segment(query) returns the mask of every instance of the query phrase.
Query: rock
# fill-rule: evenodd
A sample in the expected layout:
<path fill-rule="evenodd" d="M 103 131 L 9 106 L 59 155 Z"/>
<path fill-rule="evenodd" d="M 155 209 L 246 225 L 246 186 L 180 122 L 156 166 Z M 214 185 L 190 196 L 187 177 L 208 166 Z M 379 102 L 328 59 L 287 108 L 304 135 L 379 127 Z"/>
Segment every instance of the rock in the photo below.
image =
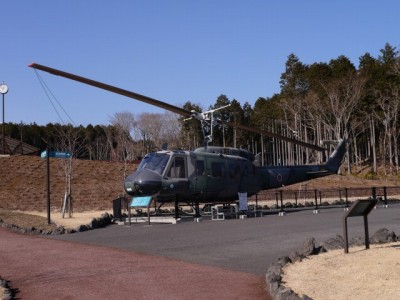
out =
<path fill-rule="evenodd" d="M 365 237 L 358 236 L 353 238 L 352 238 L 349 243 L 350 246 L 361 246 L 365 245 Z"/>
<path fill-rule="evenodd" d="M 286 287 L 282 284 L 283 268 L 285 265 L 293 262 L 300 261 L 304 258 L 308 256 L 317 254 L 322 252 L 326 252 L 326 249 L 322 246 L 315 248 L 315 238 L 308 238 L 300 249 L 299 251 L 294 251 L 288 256 L 280 257 L 277 263 L 271 265 L 268 269 L 266 275 L 266 282 L 268 291 L 274 300 L 299 300 L 303 299 L 312 300 L 311 298 L 305 295 L 301 297 L 292 290 Z M 325 244 L 329 247 L 340 245 L 343 247 L 344 241 L 341 236 L 337 236 L 336 238 L 328 240 Z"/>
<path fill-rule="evenodd" d="M 275 298 L 275 296 L 279 290 L 280 285 L 279 283 L 275 281 L 276 282 L 268 282 L 268 290 L 270 294 L 273 297 L 271 298 Z"/>
<path fill-rule="evenodd" d="M 111 221 L 111 218 L 109 214 L 106 212 L 105 213 L 101 215 L 101 219 L 102 217 L 106 222 L 108 225 Z"/>
<path fill-rule="evenodd" d="M 24 228 L 20 228 L 17 230 L 19 233 L 26 234 L 27 232 L 28 231 Z"/>
<path fill-rule="evenodd" d="M 62 225 L 58 225 L 57 223 L 56 228 L 56 230 L 54 231 L 56 231 L 60 234 L 64 234 L 65 233 L 65 229 Z"/>
<path fill-rule="evenodd" d="M 96 225 L 97 227 L 95 228 L 99 228 L 104 227 L 108 225 L 112 222 L 112 219 L 110 215 L 107 212 L 103 214 L 102 213 L 101 217 L 96 219 L 97 223 Z M 93 220 L 92 221 L 93 223 Z"/>
<path fill-rule="evenodd" d="M 395 242 L 397 241 L 397 237 L 395 233 L 393 231 L 389 231 L 387 228 L 384 228 L 380 229 L 375 233 L 373 235 L 370 239 L 371 244 L 372 243 L 379 244 L 391 242 Z"/>
<path fill-rule="evenodd" d="M 82 232 L 87 231 L 90 229 L 85 225 L 81 225 L 75 228 L 76 233 L 77 232 Z"/>
<path fill-rule="evenodd" d="M 331 238 L 322 243 L 322 247 L 326 249 L 327 250 L 344 249 L 344 245 L 345 243 L 344 239 L 341 235 L 337 235 L 335 238 Z"/>
<path fill-rule="evenodd" d="M 282 267 L 286 265 L 287 264 L 292 263 L 292 259 L 288 256 L 283 256 L 285 257 L 280 257 L 278 260 L 278 265 Z"/>
<path fill-rule="evenodd" d="M 302 299 L 289 288 L 281 287 L 278 291 L 275 297 L 276 300 L 300 300 Z"/>
<path fill-rule="evenodd" d="M 280 282 L 282 277 L 281 276 L 282 272 L 282 268 L 280 265 L 274 264 L 269 267 L 267 272 L 266 274 L 266 278 L 267 282 Z"/>
<path fill-rule="evenodd" d="M 305 256 L 296 251 L 292 251 L 289 255 L 289 259 L 294 263 L 294 262 L 298 262 L 302 261 L 305 257 Z"/>
<path fill-rule="evenodd" d="M 315 254 L 316 254 L 315 241 L 315 240 L 312 236 L 311 238 L 307 238 L 303 245 L 303 246 L 300 251 L 299 254 L 305 256 L 305 257 L 308 256 Z"/>
<path fill-rule="evenodd" d="M 39 235 L 43 232 L 41 230 L 34 227 L 32 227 L 28 229 L 28 233 L 32 235 Z"/>
<path fill-rule="evenodd" d="M 9 300 L 14 299 L 13 296 L 13 294 L 9 287 L 8 282 L 5 280 L 1 279 L 1 276 L 0 278 L 0 288 L 1 286 L 4 290 L 4 291 L 1 295 L 0 293 L 0 298 L 4 300 Z"/>
<path fill-rule="evenodd" d="M 90 229 L 95 229 L 99 227 L 99 225 L 98 227 L 99 223 L 96 218 L 93 218 L 91 222 L 90 221 L 89 226 L 92 228 Z"/>

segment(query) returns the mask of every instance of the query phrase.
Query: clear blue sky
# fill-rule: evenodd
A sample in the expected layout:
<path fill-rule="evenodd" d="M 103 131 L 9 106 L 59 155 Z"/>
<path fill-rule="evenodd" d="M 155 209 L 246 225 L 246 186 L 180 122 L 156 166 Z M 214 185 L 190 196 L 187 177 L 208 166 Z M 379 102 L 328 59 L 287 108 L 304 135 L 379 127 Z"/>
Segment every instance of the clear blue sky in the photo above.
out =
<path fill-rule="evenodd" d="M 221 93 L 244 104 L 247 100 L 252 106 L 258 97 L 269 97 L 279 92 L 279 80 L 289 53 L 295 53 L 303 63 L 325 62 L 345 54 L 357 67 L 359 57 L 368 52 L 376 58 L 386 42 L 400 49 L 400 1 L 372 1 L 284 0 L 280 1 L 256 0 L 241 1 L 233 0 L 141 0 L 102 1 L 98 0 L 42 1 L 16 1 L 8 0 L 2 2 L 0 24 L 1 42 L 0 49 L 0 82 L 4 81 L 9 87 L 9 92 L 6 96 L 5 122 L 42 124 L 61 122 L 41 86 L 33 69 L 27 67 L 32 61 L 134 91 L 179 106 L 189 100 L 207 109 Z M 46 73 L 39 72 L 52 92 L 76 124 L 108 124 L 111 116 L 117 112 L 129 111 L 137 115 L 144 112 L 164 112 L 146 104 Z"/>

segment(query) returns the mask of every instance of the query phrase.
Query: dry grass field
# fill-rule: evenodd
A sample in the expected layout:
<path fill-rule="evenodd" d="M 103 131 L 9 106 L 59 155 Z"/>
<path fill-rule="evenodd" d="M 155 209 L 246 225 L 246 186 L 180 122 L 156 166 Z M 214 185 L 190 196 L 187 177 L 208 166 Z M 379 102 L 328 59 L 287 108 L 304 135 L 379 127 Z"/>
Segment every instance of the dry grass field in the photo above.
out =
<path fill-rule="evenodd" d="M 301 262 L 287 265 L 284 269 L 283 283 L 289 287 L 302 297 L 306 295 L 315 300 L 335 300 L 340 299 L 369 300 L 381 299 L 389 300 L 400 299 L 400 291 L 398 287 L 400 280 L 400 242 L 393 243 L 373 245 L 367 250 L 363 247 L 354 247 L 349 249 L 349 254 L 344 254 L 344 250 L 332 250 L 325 253 L 309 257 Z"/>

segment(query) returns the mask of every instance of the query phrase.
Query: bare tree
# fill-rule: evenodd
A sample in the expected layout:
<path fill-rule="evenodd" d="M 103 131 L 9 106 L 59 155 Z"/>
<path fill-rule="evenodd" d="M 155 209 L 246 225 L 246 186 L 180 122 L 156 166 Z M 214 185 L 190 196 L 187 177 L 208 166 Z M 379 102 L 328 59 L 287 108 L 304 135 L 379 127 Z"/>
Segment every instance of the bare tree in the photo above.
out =
<path fill-rule="evenodd" d="M 85 139 L 86 142 L 84 146 L 86 154 L 90 160 L 105 160 L 109 159 L 110 149 L 103 127 L 98 125 L 94 127 L 90 125 L 85 129 Z"/>
<path fill-rule="evenodd" d="M 326 98 L 322 99 L 321 104 L 322 104 L 319 108 L 320 115 L 322 116 L 322 120 L 327 126 L 331 128 L 335 135 L 335 139 L 348 138 L 348 132 L 350 120 L 355 108 L 359 102 L 362 95 L 363 89 L 366 79 L 352 72 L 347 75 L 347 76 L 333 81 L 327 84 L 320 83 L 326 94 Z"/>
<path fill-rule="evenodd" d="M 136 129 L 139 134 L 137 135 L 143 143 L 146 152 L 149 152 L 153 150 L 160 149 L 163 144 L 167 142 L 174 148 L 179 148 L 183 145 L 181 140 L 179 136 L 181 130 L 181 126 L 175 114 L 169 113 L 167 112 L 163 114 L 149 113 L 145 113 L 141 114 L 138 118 Z"/>
<path fill-rule="evenodd" d="M 113 115 L 110 119 L 110 123 L 113 125 L 118 125 L 122 131 L 126 132 L 131 133 L 136 125 L 135 119 L 134 115 L 130 112 L 118 112 Z"/>
<path fill-rule="evenodd" d="M 309 95 L 316 95 L 311 91 L 304 97 L 299 95 L 292 99 L 283 98 L 280 104 L 284 114 L 286 126 L 286 131 L 285 135 L 308 142 L 317 143 L 321 140 L 319 137 L 316 124 L 317 115 L 312 112 L 313 105 L 310 106 L 310 101 L 318 101 Z M 298 145 L 290 145 L 289 143 L 288 148 L 292 147 L 297 150 L 291 152 L 297 156 L 293 158 L 297 164 L 309 163 L 316 160 L 316 158 L 312 156 L 310 149 L 302 147 Z"/>
<path fill-rule="evenodd" d="M 398 140 L 399 136 L 398 129 L 398 115 L 400 112 L 400 97 L 399 88 L 391 84 L 388 91 L 384 92 L 376 91 L 377 99 L 377 103 L 380 110 L 375 112 L 375 116 L 378 121 L 384 126 L 384 131 L 383 146 L 382 157 L 383 163 L 385 167 L 385 176 L 386 174 L 386 158 L 390 159 L 389 160 L 389 173 L 392 174 L 393 172 L 393 165 L 397 166 L 396 167 L 396 172 L 398 172 L 399 165 L 398 156 Z"/>
<path fill-rule="evenodd" d="M 159 118 L 159 114 L 149 113 L 144 113 L 138 116 L 137 126 L 135 128 L 135 139 L 141 142 L 143 151 L 143 155 L 148 152 L 153 151 L 155 147 L 153 143 L 157 143 L 160 136 L 159 133 L 162 127 L 162 123 Z"/>
<path fill-rule="evenodd" d="M 392 67 L 392 73 L 395 75 L 400 76 L 400 56 L 398 56 L 395 60 L 395 61 Z"/>
<path fill-rule="evenodd" d="M 182 138 L 181 139 L 182 126 L 180 122 L 179 123 L 179 119 L 175 113 L 167 112 L 162 115 L 163 123 L 164 121 L 163 132 L 164 140 L 168 141 L 169 145 L 170 148 L 175 149 L 180 149 L 184 148 L 184 142 Z"/>
<path fill-rule="evenodd" d="M 131 133 L 133 132 L 136 125 L 135 119 L 133 114 L 129 112 L 122 112 L 120 113 L 115 113 L 111 120 L 110 120 L 113 126 L 111 130 L 107 130 L 108 141 L 111 146 L 113 152 L 113 156 L 114 160 L 123 162 L 123 167 L 124 165 L 122 176 L 123 180 L 127 175 L 130 163 L 135 160 L 137 156 L 137 152 L 135 150 L 135 145 L 132 138 Z"/>
<path fill-rule="evenodd" d="M 61 166 L 60 170 L 62 170 L 65 177 L 65 193 L 63 205 L 62 210 L 62 217 L 67 210 L 70 218 L 73 212 L 72 205 L 72 190 L 73 168 L 73 158 L 78 156 L 82 150 L 82 146 L 84 143 L 81 133 L 81 127 L 75 128 L 70 124 L 65 126 L 58 126 L 54 127 L 56 131 L 55 134 L 56 140 L 54 145 L 54 149 L 70 154 L 69 157 L 59 159 L 58 162 Z"/>
<path fill-rule="evenodd" d="M 120 112 L 114 114 L 110 121 L 113 126 L 113 131 L 108 130 L 108 137 L 109 143 L 112 142 L 113 156 L 114 160 L 123 161 L 130 161 L 135 159 L 137 155 L 136 150 L 135 152 L 132 136 L 132 134 L 136 125 L 135 119 L 133 114 L 129 112 Z"/>
<path fill-rule="evenodd" d="M 317 105 L 315 108 L 325 126 L 333 132 L 336 140 L 343 138 L 348 139 L 349 137 L 349 131 L 351 118 L 361 98 L 366 80 L 366 78 L 358 75 L 354 72 L 350 72 L 345 76 L 327 83 L 320 83 L 326 95 L 327 96 L 320 99 L 319 103 L 315 102 Z M 351 173 L 350 161 L 348 151 L 346 155 L 348 173 Z"/>

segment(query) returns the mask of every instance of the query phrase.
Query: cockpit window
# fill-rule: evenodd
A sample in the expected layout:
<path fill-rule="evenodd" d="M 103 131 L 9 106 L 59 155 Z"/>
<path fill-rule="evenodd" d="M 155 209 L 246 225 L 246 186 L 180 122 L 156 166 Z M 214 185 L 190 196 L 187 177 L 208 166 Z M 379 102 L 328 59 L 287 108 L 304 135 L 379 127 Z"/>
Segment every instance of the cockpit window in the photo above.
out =
<path fill-rule="evenodd" d="M 167 174 L 167 177 L 172 178 L 184 178 L 186 177 L 185 170 L 185 165 L 184 158 L 182 157 L 175 157 L 174 161 L 173 161 Z"/>
<path fill-rule="evenodd" d="M 145 169 L 143 168 L 148 169 L 154 171 L 159 174 L 162 175 L 170 157 L 169 155 L 162 153 L 150 153 L 145 156 L 142 160 L 138 168 L 138 170 Z"/>

